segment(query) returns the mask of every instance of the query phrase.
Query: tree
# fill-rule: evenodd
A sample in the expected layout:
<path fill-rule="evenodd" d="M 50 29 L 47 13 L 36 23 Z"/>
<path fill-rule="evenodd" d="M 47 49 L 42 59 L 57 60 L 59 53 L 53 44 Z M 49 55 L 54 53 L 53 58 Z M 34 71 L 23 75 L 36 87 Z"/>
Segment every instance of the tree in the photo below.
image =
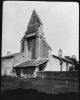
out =
<path fill-rule="evenodd" d="M 73 63 L 75 67 L 74 68 L 75 71 L 79 71 L 79 62 L 77 60 L 75 55 L 72 55 L 71 60 Z"/>
<path fill-rule="evenodd" d="M 66 59 L 71 60 L 70 56 L 65 56 Z"/>
<path fill-rule="evenodd" d="M 68 56 L 65 56 L 66 59 L 71 60 L 74 66 L 74 69 L 72 65 L 69 70 L 71 71 L 76 70 L 74 71 L 79 71 L 79 61 L 78 63 L 77 59 L 75 55 L 70 56 L 72 57 Z"/>

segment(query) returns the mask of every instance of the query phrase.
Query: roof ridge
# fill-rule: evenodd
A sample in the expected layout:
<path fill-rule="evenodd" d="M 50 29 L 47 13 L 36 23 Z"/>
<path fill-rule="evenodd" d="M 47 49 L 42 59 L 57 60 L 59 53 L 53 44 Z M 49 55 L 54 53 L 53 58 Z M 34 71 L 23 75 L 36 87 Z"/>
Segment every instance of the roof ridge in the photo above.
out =
<path fill-rule="evenodd" d="M 22 62 L 15 65 L 14 67 L 24 63 L 28 61 L 34 60 L 35 62 L 35 59 L 29 59 L 27 60 Z"/>

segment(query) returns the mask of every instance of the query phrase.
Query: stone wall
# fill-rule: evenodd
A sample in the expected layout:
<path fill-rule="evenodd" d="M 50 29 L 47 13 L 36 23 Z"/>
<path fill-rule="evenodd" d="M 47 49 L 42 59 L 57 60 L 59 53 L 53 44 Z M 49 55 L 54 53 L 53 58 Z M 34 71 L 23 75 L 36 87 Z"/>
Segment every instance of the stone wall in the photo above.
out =
<path fill-rule="evenodd" d="M 45 71 L 60 71 L 60 61 L 58 59 L 54 58 L 51 56 L 49 59 L 49 60 L 45 69 Z"/>
<path fill-rule="evenodd" d="M 46 46 L 44 40 L 43 42 L 41 38 L 40 45 L 40 57 L 43 58 L 48 58 L 49 52 L 48 48 Z"/>
<path fill-rule="evenodd" d="M 15 56 L 7 58 L 2 58 L 1 65 L 1 75 L 6 75 L 4 74 L 8 75 L 12 75 L 12 73 L 11 73 L 13 69 L 13 66 L 15 66 L 19 64 L 28 60 L 28 54 L 27 56 L 26 52 L 22 53 L 18 53 L 13 55 Z"/>
<path fill-rule="evenodd" d="M 61 71 L 60 68 L 61 70 L 60 59 L 53 57 L 52 56 L 50 53 L 50 50 L 49 53 L 49 61 L 47 63 L 47 67 L 46 65 L 45 71 Z M 67 71 L 67 69 L 66 62 L 63 61 L 62 67 L 62 71 Z M 71 65 L 72 64 L 68 63 L 68 70 L 69 72 L 69 68 Z"/>
<path fill-rule="evenodd" d="M 47 71 L 49 72 L 46 71 L 44 72 L 38 72 L 38 76 L 44 76 L 44 78 L 50 79 L 54 80 L 52 79 L 59 80 L 66 80 L 69 81 L 67 80 L 74 81 L 79 81 L 79 72 L 57 72 L 53 71 L 55 72 Z"/>
<path fill-rule="evenodd" d="M 1 62 L 1 75 L 11 75 L 11 73 L 13 68 L 13 64 L 14 58 L 3 58 Z"/>

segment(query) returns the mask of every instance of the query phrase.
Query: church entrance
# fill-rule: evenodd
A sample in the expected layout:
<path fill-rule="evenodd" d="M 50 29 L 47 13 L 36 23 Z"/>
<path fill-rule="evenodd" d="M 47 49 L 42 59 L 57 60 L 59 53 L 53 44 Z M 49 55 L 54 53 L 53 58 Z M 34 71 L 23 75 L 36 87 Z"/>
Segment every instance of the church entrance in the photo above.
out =
<path fill-rule="evenodd" d="M 20 78 L 21 77 L 32 77 L 30 76 L 34 73 L 36 66 L 31 66 L 27 67 L 23 68 L 25 67 L 16 67 L 14 68 L 16 75 L 16 76 Z"/>

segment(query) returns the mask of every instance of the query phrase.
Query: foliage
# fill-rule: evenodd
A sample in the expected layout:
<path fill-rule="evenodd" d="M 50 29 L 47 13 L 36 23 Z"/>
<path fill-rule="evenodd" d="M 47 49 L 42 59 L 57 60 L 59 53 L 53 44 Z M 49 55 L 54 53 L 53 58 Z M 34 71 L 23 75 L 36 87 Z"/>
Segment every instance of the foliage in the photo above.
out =
<path fill-rule="evenodd" d="M 79 71 L 79 62 L 77 60 L 75 55 L 71 56 L 73 57 L 67 56 L 65 56 L 65 58 L 72 61 L 74 66 L 74 69 L 75 71 Z M 71 72 L 73 69 L 71 65 L 70 70 Z"/>

